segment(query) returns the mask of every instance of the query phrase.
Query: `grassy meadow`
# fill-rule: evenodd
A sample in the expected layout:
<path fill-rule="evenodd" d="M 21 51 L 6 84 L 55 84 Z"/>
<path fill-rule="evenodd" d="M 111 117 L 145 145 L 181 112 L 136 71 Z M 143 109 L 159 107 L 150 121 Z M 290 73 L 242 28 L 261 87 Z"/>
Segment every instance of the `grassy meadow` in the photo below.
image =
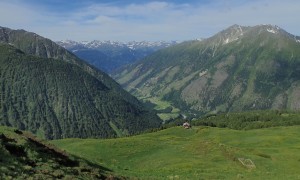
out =
<path fill-rule="evenodd" d="M 250 130 L 235 130 L 224 128 L 216 128 L 200 126 L 196 126 L 191 129 L 184 129 L 180 127 L 169 128 L 158 132 L 139 135 L 131 137 L 112 139 L 65 139 L 52 141 L 52 143 L 72 154 L 86 159 L 92 162 L 108 168 L 117 174 L 131 178 L 146 179 L 300 179 L 300 126 L 278 127 Z"/>

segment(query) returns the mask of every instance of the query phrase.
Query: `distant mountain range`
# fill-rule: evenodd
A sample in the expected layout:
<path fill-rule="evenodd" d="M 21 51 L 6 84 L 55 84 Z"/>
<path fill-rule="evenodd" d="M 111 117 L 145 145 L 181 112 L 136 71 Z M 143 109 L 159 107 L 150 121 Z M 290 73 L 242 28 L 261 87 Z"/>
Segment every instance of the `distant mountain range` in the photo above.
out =
<path fill-rule="evenodd" d="M 108 73 L 110 73 L 123 66 L 129 64 L 133 63 L 138 60 L 143 58 L 148 55 L 149 55 L 158 50 L 174 45 L 178 43 L 177 41 L 169 41 L 171 42 L 163 41 L 152 42 L 148 41 L 142 41 L 138 42 L 134 41 L 126 43 L 122 42 L 110 41 L 96 41 L 98 40 L 90 41 L 78 42 L 70 40 L 63 41 L 59 41 L 56 43 L 67 49 L 76 55 L 90 64 Z"/>
<path fill-rule="evenodd" d="M 261 109 L 281 109 L 300 110 L 300 37 L 291 34 L 282 29 L 277 26 L 269 25 L 260 25 L 249 27 L 234 25 L 211 37 L 200 41 L 191 41 L 181 43 L 154 53 L 146 57 L 142 60 L 132 65 L 113 74 L 114 78 L 133 94 L 145 100 L 159 105 L 158 101 L 170 104 L 169 110 L 175 109 L 179 109 L 179 113 L 187 115 L 191 117 L 212 113 Z"/>
<path fill-rule="evenodd" d="M 0 125 L 11 126 L 24 130 L 28 130 L 44 138 L 53 139 L 72 137 L 79 137 L 83 138 L 92 137 L 101 137 L 103 138 L 134 134 L 150 128 L 160 127 L 161 121 L 153 112 L 148 111 L 141 102 L 124 90 L 112 79 L 105 73 L 88 64 L 52 41 L 33 33 L 22 30 L 13 30 L 8 28 L 0 27 Z"/>

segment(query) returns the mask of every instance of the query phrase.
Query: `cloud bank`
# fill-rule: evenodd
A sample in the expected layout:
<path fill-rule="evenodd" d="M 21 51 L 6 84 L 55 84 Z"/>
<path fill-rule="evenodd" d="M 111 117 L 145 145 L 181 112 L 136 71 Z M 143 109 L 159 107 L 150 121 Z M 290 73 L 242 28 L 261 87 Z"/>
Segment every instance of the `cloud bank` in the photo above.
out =
<path fill-rule="evenodd" d="M 76 0 L 69 2 L 78 4 L 70 6 L 66 3 L 60 4 L 56 1 L 59 7 L 55 8 L 55 5 L 37 3 L 33 0 L 24 2 L 20 0 L 5 0 L 0 3 L 0 26 L 4 26 L 16 29 L 23 29 L 34 32 L 54 40 L 70 39 L 79 41 L 86 40 L 119 40 L 117 41 L 148 40 L 152 41 L 161 40 L 187 40 L 211 36 L 219 31 L 228 27 L 234 24 L 249 26 L 260 24 L 272 24 L 280 26 L 289 32 L 296 35 L 300 35 L 300 17 L 298 14 L 300 5 L 300 1 L 294 0 L 255 0 L 251 1 L 241 0 L 184 1 L 184 3 L 175 1 L 156 1 L 128 2 L 120 4 L 116 2 L 98 3 L 99 1 L 90 1 L 81 4 Z"/>

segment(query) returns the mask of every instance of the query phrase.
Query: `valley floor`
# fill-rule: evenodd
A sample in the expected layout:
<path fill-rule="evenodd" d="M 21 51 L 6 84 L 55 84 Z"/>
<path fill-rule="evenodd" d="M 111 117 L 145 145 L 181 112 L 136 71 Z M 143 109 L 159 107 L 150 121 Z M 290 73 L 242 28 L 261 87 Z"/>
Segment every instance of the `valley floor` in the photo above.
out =
<path fill-rule="evenodd" d="M 68 139 L 52 141 L 54 144 L 72 154 L 79 156 L 99 165 L 112 169 L 115 173 L 127 177 L 145 179 L 253 179 L 300 179 L 300 126 L 293 126 L 289 127 L 278 127 L 244 131 L 206 127 L 194 127 L 191 129 L 184 129 L 180 127 L 171 128 L 157 132 L 131 137 L 105 140 L 95 139 Z"/>

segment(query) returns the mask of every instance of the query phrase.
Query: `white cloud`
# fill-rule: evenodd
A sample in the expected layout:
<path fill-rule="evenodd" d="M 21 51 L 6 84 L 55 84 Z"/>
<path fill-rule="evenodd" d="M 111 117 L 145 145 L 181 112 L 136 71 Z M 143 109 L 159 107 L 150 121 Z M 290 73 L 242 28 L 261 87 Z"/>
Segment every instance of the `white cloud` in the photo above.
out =
<path fill-rule="evenodd" d="M 55 40 L 65 39 L 82 40 L 91 40 L 95 39 L 104 40 L 119 40 L 123 41 L 138 40 L 184 40 L 211 36 L 219 31 L 228 27 L 234 24 L 246 25 L 269 24 L 275 24 L 296 35 L 300 35 L 299 31 L 300 27 L 298 23 L 300 19 L 298 15 L 300 5 L 300 1 L 294 0 L 255 0 L 251 1 L 231 0 L 225 0 L 221 1 L 213 0 L 206 4 L 194 3 L 177 4 L 173 3 L 160 1 L 137 4 L 133 3 L 121 6 L 114 4 L 103 4 L 95 3 L 88 6 L 84 6 L 73 11 L 59 12 L 54 13 L 36 6 L 30 6 L 20 3 L 23 1 L 15 1 L 19 4 L 6 2 L 7 3 L 0 3 L 0 18 L 1 26 L 8 26 L 14 28 L 18 27 L 32 31 Z M 13 11 L 7 9 L 14 9 Z"/>

